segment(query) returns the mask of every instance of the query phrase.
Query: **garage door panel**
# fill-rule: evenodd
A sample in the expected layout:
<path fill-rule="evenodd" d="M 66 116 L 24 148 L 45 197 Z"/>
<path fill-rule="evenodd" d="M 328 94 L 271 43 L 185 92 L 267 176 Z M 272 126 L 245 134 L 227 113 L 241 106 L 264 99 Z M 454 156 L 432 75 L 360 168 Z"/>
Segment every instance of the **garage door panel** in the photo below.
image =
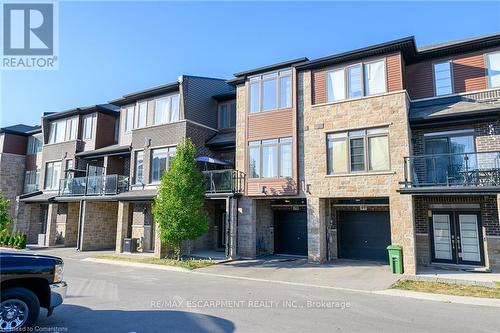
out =
<path fill-rule="evenodd" d="M 284 254 L 306 256 L 307 254 L 307 213 L 304 211 L 274 211 L 275 223 L 275 237 L 274 252 L 278 254 Z"/>
<path fill-rule="evenodd" d="M 386 248 L 390 243 L 390 223 L 389 212 L 345 211 L 340 211 L 338 220 L 339 224 L 339 233 L 338 237 L 339 247 L 339 257 L 343 258 L 354 259 L 370 260 L 387 261 L 388 257 Z"/>

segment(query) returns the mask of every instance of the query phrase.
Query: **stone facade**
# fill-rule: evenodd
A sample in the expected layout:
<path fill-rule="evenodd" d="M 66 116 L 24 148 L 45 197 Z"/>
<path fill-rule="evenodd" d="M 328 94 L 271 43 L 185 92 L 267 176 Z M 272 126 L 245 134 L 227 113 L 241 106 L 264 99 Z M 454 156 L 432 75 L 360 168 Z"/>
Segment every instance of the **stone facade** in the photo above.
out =
<path fill-rule="evenodd" d="M 273 211 L 270 205 L 270 200 L 261 199 L 255 200 L 256 206 L 256 247 L 257 255 L 272 254 L 274 253 L 274 219 Z"/>
<path fill-rule="evenodd" d="M 82 229 L 81 247 L 81 251 L 112 249 L 116 246 L 117 221 L 118 211 L 118 202 L 107 202 L 85 201 L 83 214 L 84 222 Z"/>
<path fill-rule="evenodd" d="M 24 175 L 25 168 L 24 167 L 26 158 L 25 155 L 20 155 L 8 153 L 0 153 L 0 190 L 2 191 L 4 198 L 9 200 L 8 209 L 9 214 L 14 218 L 16 215 L 16 197 L 23 193 Z"/>

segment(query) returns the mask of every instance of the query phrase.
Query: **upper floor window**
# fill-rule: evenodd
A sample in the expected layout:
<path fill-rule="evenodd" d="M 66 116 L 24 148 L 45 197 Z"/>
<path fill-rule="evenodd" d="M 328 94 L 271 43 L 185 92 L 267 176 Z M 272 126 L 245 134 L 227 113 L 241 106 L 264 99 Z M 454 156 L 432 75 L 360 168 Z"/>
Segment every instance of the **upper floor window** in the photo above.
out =
<path fill-rule="evenodd" d="M 28 140 L 27 154 L 32 155 L 30 154 L 35 154 L 41 152 L 42 148 L 42 142 L 39 136 L 30 136 Z"/>
<path fill-rule="evenodd" d="M 328 174 L 355 172 L 378 171 L 385 171 L 390 169 L 388 134 L 388 128 L 375 128 L 328 134 L 327 137 L 327 170 Z"/>
<path fill-rule="evenodd" d="M 176 149 L 174 146 L 169 148 L 165 148 L 153 149 L 151 152 L 151 182 L 154 183 L 160 182 L 163 172 L 167 170 L 173 158 L 175 157 Z"/>
<path fill-rule="evenodd" d="M 141 102 L 140 104 L 139 102 L 137 116 L 136 128 L 141 128 L 146 126 L 147 116 L 147 109 L 148 103 L 146 102 Z"/>
<path fill-rule="evenodd" d="M 438 63 L 433 64 L 434 77 L 435 95 L 438 96 L 453 94 L 452 74 L 452 64 L 450 60 Z"/>
<path fill-rule="evenodd" d="M 90 139 L 92 138 L 93 126 L 93 115 L 88 115 L 83 118 L 83 138 L 86 139 Z"/>
<path fill-rule="evenodd" d="M 144 152 L 142 151 L 137 151 L 135 152 L 134 161 L 134 184 L 142 184 L 144 181 Z"/>
<path fill-rule="evenodd" d="M 233 102 L 228 102 L 219 104 L 218 113 L 218 127 L 219 129 L 230 128 L 234 128 L 236 124 L 236 104 L 233 100 Z"/>
<path fill-rule="evenodd" d="M 500 52 L 496 52 L 494 53 L 490 53 L 486 55 L 487 68 L 488 72 L 488 80 L 489 88 L 491 88 L 500 87 Z"/>
<path fill-rule="evenodd" d="M 134 119 L 134 109 L 136 109 L 132 106 L 125 109 L 126 116 L 125 123 L 125 131 L 128 132 L 132 130 L 133 129 Z"/>
<path fill-rule="evenodd" d="M 267 178 L 288 177 L 292 176 L 292 138 L 279 138 L 281 139 L 276 139 L 253 141 L 249 142 L 249 174 L 250 178 Z"/>
<path fill-rule="evenodd" d="M 75 140 L 77 139 L 78 119 L 78 117 L 75 117 L 68 119 L 66 123 L 66 141 Z"/>
<path fill-rule="evenodd" d="M 160 124 L 165 123 L 174 122 L 179 120 L 179 94 L 174 95 L 156 100 L 155 103 L 155 111 L 154 124 Z"/>
<path fill-rule="evenodd" d="M 61 161 L 57 161 L 59 162 L 49 162 L 46 164 L 45 175 L 45 181 L 44 185 L 45 189 L 58 189 L 59 183 L 59 181 L 61 177 Z"/>
<path fill-rule="evenodd" d="M 54 121 L 50 123 L 49 138 L 48 143 L 56 143 L 63 142 L 65 139 L 66 124 L 66 120 L 57 120 L 59 121 Z"/>
<path fill-rule="evenodd" d="M 261 75 L 250 78 L 249 100 L 250 106 L 250 113 L 262 112 L 285 108 L 290 108 L 292 105 L 292 95 L 291 74 L 291 70 L 285 70 Z"/>
<path fill-rule="evenodd" d="M 38 189 L 39 176 L 40 174 L 39 170 L 30 170 L 25 172 L 24 193 L 29 193 L 37 191 Z"/>
<path fill-rule="evenodd" d="M 386 79 L 385 60 L 378 60 L 376 61 L 356 64 L 346 67 L 339 68 L 326 72 L 327 101 L 330 102 L 343 100 L 347 98 L 354 98 L 378 94 L 386 92 Z"/>

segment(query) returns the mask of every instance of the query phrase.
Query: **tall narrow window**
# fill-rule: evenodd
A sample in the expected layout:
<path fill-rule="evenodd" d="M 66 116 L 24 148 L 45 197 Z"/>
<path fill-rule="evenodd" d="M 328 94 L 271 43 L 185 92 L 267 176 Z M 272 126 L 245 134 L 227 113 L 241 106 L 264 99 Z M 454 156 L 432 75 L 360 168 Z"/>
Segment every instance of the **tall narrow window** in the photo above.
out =
<path fill-rule="evenodd" d="M 56 141 L 57 124 L 56 122 L 52 122 L 50 125 L 49 133 L 49 137 L 48 142 L 49 144 L 57 142 Z"/>
<path fill-rule="evenodd" d="M 278 162 L 277 145 L 278 141 L 279 140 L 275 139 L 270 140 L 262 140 L 262 178 L 274 178 L 278 176 Z"/>
<path fill-rule="evenodd" d="M 87 140 L 92 138 L 93 126 L 93 115 L 88 115 L 84 117 L 83 124 L 83 138 Z"/>
<path fill-rule="evenodd" d="M 345 99 L 345 75 L 344 69 L 340 69 L 329 72 L 328 71 L 326 75 L 327 93 L 327 98 L 328 102 L 331 102 Z"/>
<path fill-rule="evenodd" d="M 287 108 L 291 107 L 292 93 L 291 80 L 291 76 L 284 76 L 280 77 L 280 108 Z"/>
<path fill-rule="evenodd" d="M 273 110 L 277 108 L 277 104 L 276 74 L 274 75 L 270 75 L 266 76 L 262 83 L 262 110 L 265 111 Z"/>
<path fill-rule="evenodd" d="M 260 108 L 260 91 L 259 87 L 260 83 L 259 81 L 252 82 L 251 80 L 250 87 L 250 113 L 252 113 L 259 112 Z"/>
<path fill-rule="evenodd" d="M 157 124 L 166 123 L 169 117 L 168 112 L 170 106 L 169 105 L 169 99 L 164 98 L 162 99 L 156 100 L 155 105 L 155 119 L 154 123 Z"/>
<path fill-rule="evenodd" d="M 55 143 L 64 142 L 65 140 L 66 124 L 66 120 L 59 120 L 55 122 L 56 124 Z"/>
<path fill-rule="evenodd" d="M 453 92 L 452 78 L 451 69 L 452 64 L 451 61 L 446 61 L 439 63 L 435 63 L 433 67 L 434 71 L 434 77 L 435 95 L 438 96 L 452 94 Z"/>
<path fill-rule="evenodd" d="M 249 142 L 249 177 L 252 178 L 259 178 L 260 176 L 260 141 Z"/>
<path fill-rule="evenodd" d="M 283 138 L 281 139 L 280 140 L 280 177 L 291 177 L 292 175 L 292 142 L 291 138 Z"/>
<path fill-rule="evenodd" d="M 355 172 L 360 171 L 365 171 L 365 153 L 364 138 L 350 138 L 350 151 L 351 167 L 351 171 Z"/>
<path fill-rule="evenodd" d="M 126 117 L 125 130 L 128 132 L 132 130 L 133 129 L 134 119 L 134 107 L 130 107 L 126 109 Z"/>
<path fill-rule="evenodd" d="M 66 123 L 66 141 L 75 140 L 76 140 L 77 136 L 77 125 L 78 119 L 77 117 L 73 117 L 73 118 L 68 119 Z"/>
<path fill-rule="evenodd" d="M 389 170 L 390 166 L 389 149 L 389 142 L 387 134 L 387 128 L 382 128 L 378 129 L 367 129 L 368 141 L 368 148 L 369 170 L 372 171 L 380 171 Z"/>
<path fill-rule="evenodd" d="M 362 70 L 361 64 L 359 64 L 347 68 L 348 88 L 348 96 L 351 98 L 359 97 L 363 96 L 362 75 L 361 76 Z"/>
<path fill-rule="evenodd" d="M 327 142 L 327 164 L 328 174 L 337 173 L 343 173 L 348 172 L 348 156 L 347 152 L 348 148 L 347 139 L 347 133 L 336 133 L 334 134 L 329 134 Z"/>
<path fill-rule="evenodd" d="M 138 108 L 137 123 L 136 127 L 139 128 L 145 127 L 146 126 L 147 114 L 147 107 L 148 103 L 146 102 L 140 102 Z"/>
<path fill-rule="evenodd" d="M 227 128 L 229 127 L 228 118 L 228 103 L 219 105 L 218 114 L 218 128 L 222 129 Z"/>
<path fill-rule="evenodd" d="M 385 63 L 384 59 L 379 61 L 364 64 L 364 73 L 365 91 L 365 95 L 371 95 L 378 94 L 386 92 L 386 86 Z"/>
<path fill-rule="evenodd" d="M 142 151 L 136 151 L 135 153 L 134 166 L 134 184 L 141 184 L 143 183 L 144 169 L 144 163 L 143 156 L 144 152 Z"/>
<path fill-rule="evenodd" d="M 46 164 L 45 179 L 45 189 L 53 190 L 58 189 L 59 183 L 59 181 L 61 177 L 61 162 L 59 161 L 57 162 L 49 162 Z"/>
<path fill-rule="evenodd" d="M 171 97 L 171 101 L 170 103 L 171 107 L 170 114 L 170 122 L 174 122 L 179 120 L 179 95 L 175 95 Z"/>
<path fill-rule="evenodd" d="M 30 154 L 36 154 L 42 151 L 42 143 L 40 137 L 36 136 L 30 136 L 28 140 L 28 148 L 27 153 Z"/>
<path fill-rule="evenodd" d="M 487 68 L 488 74 L 488 80 L 489 88 L 493 88 L 500 87 L 500 52 L 495 52 L 497 53 L 491 53 L 486 55 Z"/>

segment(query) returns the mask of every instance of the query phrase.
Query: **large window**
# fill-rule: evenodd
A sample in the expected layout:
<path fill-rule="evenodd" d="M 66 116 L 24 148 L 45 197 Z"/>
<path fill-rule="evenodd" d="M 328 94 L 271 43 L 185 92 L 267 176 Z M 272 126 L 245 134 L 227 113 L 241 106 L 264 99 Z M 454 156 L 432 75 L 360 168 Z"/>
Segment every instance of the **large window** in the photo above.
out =
<path fill-rule="evenodd" d="M 500 87 L 500 52 L 496 52 L 494 53 L 490 53 L 486 55 L 486 59 L 488 74 L 488 80 L 489 88 L 493 88 Z"/>
<path fill-rule="evenodd" d="M 339 68 L 326 72 L 327 101 L 331 102 L 343 100 L 347 98 L 354 98 L 384 93 L 387 91 L 386 84 L 386 75 L 385 60 L 378 60 L 372 62 L 360 63 L 346 67 Z"/>
<path fill-rule="evenodd" d="M 159 124 L 178 121 L 179 119 L 179 95 L 172 95 L 172 96 L 161 98 L 155 101 L 155 111 L 154 124 Z"/>
<path fill-rule="evenodd" d="M 92 139 L 93 125 L 93 115 L 88 115 L 83 118 L 83 139 L 88 140 L 88 139 Z"/>
<path fill-rule="evenodd" d="M 134 184 L 141 184 L 145 181 L 143 181 L 144 177 L 144 152 L 142 151 L 137 151 L 135 152 L 134 163 Z"/>
<path fill-rule="evenodd" d="M 236 124 L 236 104 L 233 100 L 233 102 L 229 102 L 223 103 L 220 104 L 218 110 L 218 127 L 219 129 L 230 128 L 234 128 Z"/>
<path fill-rule="evenodd" d="M 61 161 L 57 161 L 59 162 L 49 162 L 46 164 L 45 175 L 45 186 L 44 184 L 45 189 L 53 190 L 58 189 L 59 183 L 59 181 L 61 177 Z"/>
<path fill-rule="evenodd" d="M 49 135 L 49 139 L 48 143 L 55 143 L 64 142 L 65 140 L 66 125 L 66 121 L 64 118 L 63 120 L 53 121 L 50 125 Z"/>
<path fill-rule="evenodd" d="M 446 95 L 454 93 L 453 92 L 452 75 L 452 65 L 451 61 L 446 61 L 442 62 L 433 64 L 435 95 L 438 96 Z"/>
<path fill-rule="evenodd" d="M 381 128 L 376 128 L 346 132 L 327 134 L 327 168 L 328 174 L 355 172 L 378 171 L 386 171 L 390 169 L 389 147 L 388 136 L 388 128 L 385 127 Z"/>
<path fill-rule="evenodd" d="M 288 177 L 292 177 L 292 142 L 291 138 L 279 138 L 281 139 L 276 139 L 253 141 L 249 142 L 249 178 L 267 178 Z"/>
<path fill-rule="evenodd" d="M 146 102 L 142 102 L 138 104 L 137 120 L 135 128 L 141 128 L 146 126 L 147 116 L 147 109 L 148 103 Z"/>
<path fill-rule="evenodd" d="M 151 182 L 154 183 L 159 182 L 163 173 L 169 166 L 171 161 L 175 155 L 176 151 L 175 146 L 170 148 L 165 148 L 153 149 L 151 153 Z"/>
<path fill-rule="evenodd" d="M 38 136 L 30 136 L 28 140 L 28 143 L 27 154 L 30 155 L 38 153 L 42 151 L 42 142 L 40 137 Z"/>
<path fill-rule="evenodd" d="M 38 189 L 39 176 L 40 174 L 39 170 L 30 170 L 25 172 L 24 193 L 29 193 L 37 191 Z"/>
<path fill-rule="evenodd" d="M 72 117 L 74 118 L 67 119 L 66 128 L 66 134 L 65 139 L 66 141 L 75 140 L 77 139 L 78 118 L 79 117 Z"/>
<path fill-rule="evenodd" d="M 249 100 L 250 106 L 250 113 L 262 112 L 291 107 L 292 103 L 292 95 L 291 70 L 286 70 L 284 71 L 276 72 L 257 76 L 250 78 Z"/>

